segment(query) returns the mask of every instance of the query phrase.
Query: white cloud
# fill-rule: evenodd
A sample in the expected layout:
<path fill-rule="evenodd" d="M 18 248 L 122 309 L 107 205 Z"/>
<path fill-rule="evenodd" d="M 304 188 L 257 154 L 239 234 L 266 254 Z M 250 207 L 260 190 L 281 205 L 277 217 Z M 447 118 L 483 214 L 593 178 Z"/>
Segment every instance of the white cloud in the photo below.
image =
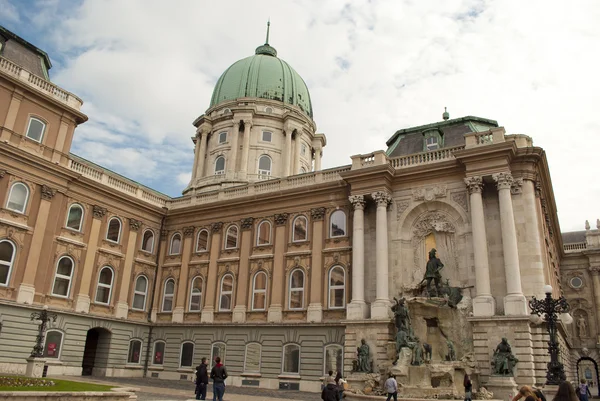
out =
<path fill-rule="evenodd" d="M 218 3 L 144 1 L 85 1 L 67 14 L 59 12 L 66 6 L 51 2 L 46 7 L 57 23 L 37 22 L 53 40 L 64 63 L 53 79 L 85 100 L 90 121 L 77 130 L 77 148 L 135 177 L 156 177 L 149 182 L 163 187 L 167 172 L 181 184 L 185 173 L 191 171 L 191 122 L 207 109 L 215 80 L 233 62 L 249 55 L 263 42 L 266 17 L 271 16 L 271 45 L 300 73 L 310 88 L 318 130 L 328 135 L 328 145 L 324 152 L 323 167 L 348 164 L 350 155 L 385 148 L 385 142 L 396 129 L 438 121 L 446 105 L 452 117 L 475 115 L 498 120 L 511 133 L 529 134 L 547 152 L 563 231 L 581 229 L 585 220 L 600 217 L 596 200 L 600 194 L 594 164 L 600 144 L 600 122 L 595 115 L 600 98 L 600 82 L 597 78 L 600 5 L 593 0 L 570 2 L 517 1 L 451 0 L 442 2 L 384 1 L 322 1 L 317 8 L 311 1 L 282 2 L 273 0 L 256 3 L 238 0 Z M 150 168 L 139 171 L 143 160 Z"/>
<path fill-rule="evenodd" d="M 9 0 L 0 0 L 0 21 L 4 21 L 19 22 L 20 18 L 18 10 Z"/>
<path fill-rule="evenodd" d="M 177 182 L 183 187 L 187 186 L 190 183 L 192 174 L 190 172 L 186 173 L 181 173 L 177 175 Z"/>

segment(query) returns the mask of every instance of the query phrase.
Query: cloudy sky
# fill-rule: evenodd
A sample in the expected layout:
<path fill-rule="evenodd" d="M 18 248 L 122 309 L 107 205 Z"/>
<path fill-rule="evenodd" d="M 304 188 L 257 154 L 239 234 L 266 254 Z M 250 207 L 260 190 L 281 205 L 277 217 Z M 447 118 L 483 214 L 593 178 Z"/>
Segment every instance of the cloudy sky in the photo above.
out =
<path fill-rule="evenodd" d="M 84 99 L 84 110 L 90 121 L 77 129 L 72 152 L 170 195 L 178 195 L 188 181 L 193 160 L 192 121 L 207 109 L 216 79 L 231 63 L 248 56 L 264 41 L 266 19 L 271 18 L 271 46 L 302 75 L 310 89 L 318 130 L 325 133 L 329 141 L 324 153 L 324 168 L 349 164 L 351 155 L 385 148 L 385 142 L 397 129 L 439 121 L 445 105 L 453 118 L 473 115 L 497 120 L 510 133 L 526 134 L 547 151 L 562 231 L 582 230 L 586 219 L 600 218 L 598 163 L 600 144 L 600 79 L 600 1 L 481 1 L 477 0 L 301 1 L 203 1 L 126 0 L 40 1 L 0 0 L 0 23 L 48 52 L 52 60 L 51 80 Z"/>

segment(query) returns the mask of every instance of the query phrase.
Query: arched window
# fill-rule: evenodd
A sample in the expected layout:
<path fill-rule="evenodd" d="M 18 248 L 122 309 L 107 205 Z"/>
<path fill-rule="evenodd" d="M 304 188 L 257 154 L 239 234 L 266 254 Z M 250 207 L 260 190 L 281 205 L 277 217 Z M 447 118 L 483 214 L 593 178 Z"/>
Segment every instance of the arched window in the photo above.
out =
<path fill-rule="evenodd" d="M 246 343 L 245 354 L 244 369 L 244 373 L 260 373 L 261 359 L 261 344 L 257 343 Z"/>
<path fill-rule="evenodd" d="M 258 225 L 257 230 L 257 244 L 258 246 L 263 245 L 267 245 L 271 243 L 271 224 L 269 221 L 265 220 Z"/>
<path fill-rule="evenodd" d="M 135 284 L 134 291 L 133 303 L 132 308 L 136 310 L 145 310 L 146 300 L 148 285 L 148 281 L 146 277 L 140 274 L 136 280 Z"/>
<path fill-rule="evenodd" d="M 175 289 L 175 283 L 174 279 L 170 278 L 170 279 L 166 280 L 164 287 L 162 307 L 162 312 L 172 312 L 173 306 L 173 301 Z"/>
<path fill-rule="evenodd" d="M 271 175 L 271 170 L 272 162 L 270 157 L 266 155 L 264 155 L 260 157 L 258 165 L 258 171 L 259 179 L 268 179 Z"/>
<path fill-rule="evenodd" d="M 63 297 L 68 297 L 70 292 L 70 286 L 71 286 L 74 264 L 73 260 L 67 256 L 63 256 L 58 261 L 55 275 L 53 284 L 52 295 Z"/>
<path fill-rule="evenodd" d="M 138 364 L 140 363 L 141 349 L 142 345 L 142 341 L 138 339 L 132 339 L 129 343 L 129 347 L 127 363 Z"/>
<path fill-rule="evenodd" d="M 169 254 L 172 255 L 177 255 L 181 253 L 181 234 L 177 233 L 175 233 L 172 237 L 171 239 L 170 250 Z"/>
<path fill-rule="evenodd" d="M 196 246 L 196 252 L 204 252 L 208 251 L 208 234 L 209 236 L 208 230 L 204 229 L 203 229 L 198 232 Z"/>
<path fill-rule="evenodd" d="M 8 198 L 7 205 L 7 209 L 8 209 L 21 214 L 25 213 L 27 203 L 29 194 L 29 188 L 24 184 L 20 182 L 12 184 Z"/>
<path fill-rule="evenodd" d="M 29 123 L 26 134 L 26 137 L 33 140 L 41 143 L 42 141 L 46 126 L 44 122 L 36 118 L 30 118 Z"/>
<path fill-rule="evenodd" d="M 82 227 L 83 218 L 84 212 L 81 206 L 77 204 L 74 204 L 70 206 L 67 218 L 66 225 L 67 228 L 77 231 L 81 231 Z"/>
<path fill-rule="evenodd" d="M 337 237 L 346 236 L 346 214 L 341 210 L 336 210 L 331 214 L 330 219 L 330 237 Z"/>
<path fill-rule="evenodd" d="M 98 279 L 98 283 L 95 302 L 102 304 L 109 304 L 111 299 L 111 295 L 114 275 L 112 268 L 106 266 L 101 269 Z"/>
<path fill-rule="evenodd" d="M 184 342 L 181 347 L 180 358 L 180 367 L 183 368 L 187 368 L 192 367 L 193 362 L 194 350 L 194 343 L 192 342 Z"/>
<path fill-rule="evenodd" d="M 252 305 L 252 310 L 265 310 L 266 306 L 267 280 L 267 276 L 265 272 L 259 271 L 261 272 L 256 273 L 253 280 Z"/>
<path fill-rule="evenodd" d="M 329 309 L 345 308 L 345 271 L 343 267 L 339 266 L 335 266 L 329 270 Z"/>
<path fill-rule="evenodd" d="M 152 230 L 148 229 L 144 231 L 142 241 L 142 250 L 151 253 L 153 252 L 154 238 L 154 234 Z"/>
<path fill-rule="evenodd" d="M 109 220 L 106 238 L 109 241 L 116 242 L 114 243 L 119 243 L 121 231 L 121 222 L 118 218 L 114 217 Z"/>
<path fill-rule="evenodd" d="M 216 158 L 215 163 L 215 175 L 220 175 L 225 173 L 225 158 L 224 156 L 220 156 Z"/>
<path fill-rule="evenodd" d="M 44 358 L 48 358 L 59 359 L 62 348 L 63 338 L 64 337 L 63 333 L 57 330 L 47 330 L 45 338 L 45 344 L 43 354 Z"/>
<path fill-rule="evenodd" d="M 190 297 L 189 312 L 196 312 L 201 310 L 202 302 L 202 298 L 203 282 L 202 278 L 198 276 L 193 279 L 191 287 Z"/>
<path fill-rule="evenodd" d="M 236 225 L 233 225 L 229 226 L 226 232 L 226 238 L 225 249 L 233 249 L 237 248 L 238 233 L 238 229 Z"/>
<path fill-rule="evenodd" d="M 216 342 L 212 344 L 211 351 L 211 366 L 215 366 L 215 359 L 217 356 L 220 357 L 222 365 L 223 364 L 225 364 L 226 354 L 226 344 L 222 342 Z"/>
<path fill-rule="evenodd" d="M 219 311 L 231 311 L 232 307 L 233 283 L 233 276 L 230 274 L 226 274 L 221 278 L 220 294 Z"/>
<path fill-rule="evenodd" d="M 288 374 L 299 375 L 300 371 L 300 349 L 299 345 L 295 344 L 287 344 L 283 347 L 282 374 Z"/>
<path fill-rule="evenodd" d="M 163 341 L 156 341 L 154 344 L 154 350 L 152 364 L 155 365 L 163 365 L 164 359 L 165 346 L 165 342 Z"/>
<path fill-rule="evenodd" d="M 226 143 L 227 139 L 227 132 L 221 132 L 218 137 L 218 143 L 221 144 Z"/>
<path fill-rule="evenodd" d="M 303 270 L 299 269 L 294 269 L 290 275 L 289 284 L 289 310 L 296 310 L 303 309 L 304 305 L 303 303 L 304 299 L 304 274 Z"/>
<path fill-rule="evenodd" d="M 8 286 L 13 265 L 14 261 L 15 253 L 15 247 L 13 243 L 7 240 L 0 240 L 0 286 Z"/>
<path fill-rule="evenodd" d="M 339 372 L 343 372 L 343 347 L 337 344 L 333 344 L 325 347 L 324 352 L 324 365 L 323 374 L 328 374 L 326 373 L 330 371 Z"/>
<path fill-rule="evenodd" d="M 298 216 L 294 219 L 293 224 L 292 241 L 296 242 L 307 241 L 307 228 L 308 222 L 306 216 Z"/>

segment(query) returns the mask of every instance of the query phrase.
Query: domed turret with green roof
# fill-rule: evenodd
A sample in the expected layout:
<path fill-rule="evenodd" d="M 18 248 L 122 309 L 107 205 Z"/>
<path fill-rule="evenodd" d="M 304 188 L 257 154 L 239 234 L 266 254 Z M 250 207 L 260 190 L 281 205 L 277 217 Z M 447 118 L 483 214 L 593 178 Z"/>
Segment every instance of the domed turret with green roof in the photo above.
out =
<path fill-rule="evenodd" d="M 224 102 L 244 97 L 251 97 L 275 100 L 297 106 L 312 119 L 313 113 L 309 91 L 304 81 L 300 76 L 288 63 L 277 57 L 277 50 L 268 44 L 269 33 L 267 29 L 267 38 L 265 44 L 257 48 L 254 55 L 243 59 L 236 62 L 225 71 L 218 80 L 212 95 L 210 106 L 212 108 Z"/>

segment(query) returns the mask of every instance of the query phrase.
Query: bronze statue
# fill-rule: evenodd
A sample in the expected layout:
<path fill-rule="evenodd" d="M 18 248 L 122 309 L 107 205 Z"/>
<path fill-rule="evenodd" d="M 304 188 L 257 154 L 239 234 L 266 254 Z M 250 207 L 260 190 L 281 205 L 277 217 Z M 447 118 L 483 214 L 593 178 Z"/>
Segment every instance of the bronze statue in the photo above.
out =
<path fill-rule="evenodd" d="M 405 298 L 397 299 L 394 297 L 396 304 L 391 308 L 394 313 L 394 321 L 397 331 L 406 330 L 411 335 L 411 320 Z"/>
<path fill-rule="evenodd" d="M 427 343 L 423 343 L 424 357 L 424 361 L 427 362 L 431 362 L 432 356 L 432 349 L 431 345 Z"/>
<path fill-rule="evenodd" d="M 448 338 L 447 337 L 446 341 L 448 349 L 448 353 L 446 356 L 446 360 L 449 361 L 456 361 L 456 352 L 455 347 L 452 341 Z"/>
<path fill-rule="evenodd" d="M 506 338 L 502 338 L 501 343 L 497 346 L 495 350 L 492 358 L 492 362 L 493 374 L 497 375 L 506 376 L 514 376 L 514 369 L 518 359 L 512 354 L 512 350 Z"/>
<path fill-rule="evenodd" d="M 356 372 L 370 372 L 369 351 L 369 347 L 366 343 L 365 339 L 361 339 L 361 345 L 357 349 L 357 367 Z"/>
<path fill-rule="evenodd" d="M 429 253 L 429 259 L 427 263 L 426 268 L 425 276 L 422 282 L 426 281 L 426 288 L 428 297 L 434 296 L 435 297 L 440 297 L 441 281 L 442 277 L 440 271 L 444 266 L 439 258 L 437 258 L 436 253 L 437 252 L 434 247 Z M 434 283 L 434 289 L 432 292 L 430 288 L 432 280 Z"/>

